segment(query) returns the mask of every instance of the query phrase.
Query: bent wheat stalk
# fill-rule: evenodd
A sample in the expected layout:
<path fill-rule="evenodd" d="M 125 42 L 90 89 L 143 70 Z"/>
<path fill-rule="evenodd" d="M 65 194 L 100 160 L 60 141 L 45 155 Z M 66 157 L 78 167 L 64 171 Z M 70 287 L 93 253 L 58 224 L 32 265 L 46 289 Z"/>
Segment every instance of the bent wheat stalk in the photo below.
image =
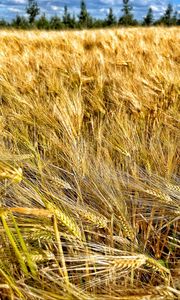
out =
<path fill-rule="evenodd" d="M 51 203 L 47 203 L 47 209 L 28 208 L 24 207 L 18 207 L 4 208 L 4 209 L 8 214 L 8 211 L 15 212 L 21 214 L 28 215 L 32 215 L 40 217 L 46 217 L 50 218 L 54 216 L 52 215 L 56 215 L 57 218 L 61 223 L 64 226 L 76 237 L 79 239 L 82 237 L 80 228 L 78 226 L 73 219 L 72 219 L 63 212 L 53 204 Z"/>
<path fill-rule="evenodd" d="M 163 202 L 167 204 L 172 204 L 174 203 L 170 196 L 159 191 L 157 191 L 153 189 L 145 189 L 145 192 L 156 197 L 162 201 Z"/>

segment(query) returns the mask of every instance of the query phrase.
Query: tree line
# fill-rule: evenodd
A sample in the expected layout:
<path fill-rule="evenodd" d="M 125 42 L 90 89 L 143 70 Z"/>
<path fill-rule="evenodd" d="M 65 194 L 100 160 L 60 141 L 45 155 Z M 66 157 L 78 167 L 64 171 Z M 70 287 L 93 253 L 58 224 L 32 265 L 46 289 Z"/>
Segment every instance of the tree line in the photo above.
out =
<path fill-rule="evenodd" d="M 83 0 L 80 3 L 80 11 L 78 15 L 72 15 L 69 11 L 67 6 L 65 4 L 64 9 L 63 16 L 61 17 L 57 15 L 53 16 L 49 19 L 47 18 L 45 14 L 40 15 L 40 8 L 36 0 L 27 0 L 26 13 L 28 17 L 18 15 L 10 22 L 8 22 L 3 19 L 0 20 L 0 27 L 10 28 L 29 29 L 35 28 L 40 29 L 50 30 L 71 29 L 98 28 L 108 27 L 125 26 L 153 26 L 157 25 L 172 26 L 180 25 L 180 16 L 177 11 L 174 11 L 173 6 L 169 3 L 163 15 L 159 19 L 155 19 L 152 8 L 150 6 L 146 15 L 143 20 L 139 21 L 134 18 L 132 5 L 129 2 L 129 0 L 122 0 L 123 5 L 121 15 L 118 19 L 114 13 L 112 8 L 109 8 L 109 11 L 105 19 L 101 19 L 93 18 L 89 13 L 87 9 L 86 2 Z"/>

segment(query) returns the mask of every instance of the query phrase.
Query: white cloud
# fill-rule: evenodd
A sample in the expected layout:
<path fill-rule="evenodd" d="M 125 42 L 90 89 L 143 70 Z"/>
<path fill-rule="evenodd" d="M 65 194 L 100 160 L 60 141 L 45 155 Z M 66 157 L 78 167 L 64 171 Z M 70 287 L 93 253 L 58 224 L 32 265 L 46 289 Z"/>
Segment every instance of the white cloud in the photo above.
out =
<path fill-rule="evenodd" d="M 26 4 L 28 2 L 25 0 L 13 0 L 13 3 L 16 4 Z"/>
<path fill-rule="evenodd" d="M 109 10 L 110 9 L 102 8 L 98 10 L 103 13 L 107 13 Z"/>
<path fill-rule="evenodd" d="M 146 0 L 132 0 L 131 3 L 135 5 L 148 6 L 149 5 L 153 2 L 157 2 L 158 1 Z"/>
<path fill-rule="evenodd" d="M 120 1 L 118 0 L 100 0 L 99 2 L 103 4 L 101 5 L 105 4 L 103 5 L 109 5 L 110 7 L 114 5 L 119 5 Z"/>
<path fill-rule="evenodd" d="M 155 12 L 157 12 L 161 11 L 161 8 L 157 6 L 153 5 L 150 5 L 151 9 Z"/>
<path fill-rule="evenodd" d="M 21 11 L 20 9 L 14 7 L 10 7 L 9 6 L 8 11 L 18 13 L 22 12 Z"/>
<path fill-rule="evenodd" d="M 53 5 L 52 4 L 51 9 L 54 11 L 60 10 L 60 7 Z"/>

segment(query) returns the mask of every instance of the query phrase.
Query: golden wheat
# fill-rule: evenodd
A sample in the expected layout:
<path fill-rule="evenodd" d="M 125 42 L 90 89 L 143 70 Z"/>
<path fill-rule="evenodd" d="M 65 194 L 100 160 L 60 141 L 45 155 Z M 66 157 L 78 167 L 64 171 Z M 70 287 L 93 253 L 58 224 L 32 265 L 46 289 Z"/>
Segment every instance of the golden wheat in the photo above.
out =
<path fill-rule="evenodd" d="M 173 201 L 170 196 L 163 193 L 162 192 L 150 189 L 145 189 L 145 192 L 158 198 L 165 203 L 169 204 L 173 204 Z"/>
<path fill-rule="evenodd" d="M 179 295 L 177 280 L 178 276 L 177 268 L 179 253 L 179 157 L 180 139 L 179 56 L 179 28 L 121 28 L 103 30 L 47 32 L 39 31 L 0 31 L 0 208 L 0 299 L 42 299 L 46 300 L 65 299 L 109 299 L 177 299 Z"/>
<path fill-rule="evenodd" d="M 82 236 L 80 228 L 78 226 L 74 220 L 66 214 L 59 209 L 55 204 L 48 202 L 46 202 L 46 206 L 48 210 L 48 212 L 50 212 L 57 217 L 57 218 L 61 223 L 64 226 L 76 237 L 81 240 Z"/>
<path fill-rule="evenodd" d="M 125 270 L 130 269 L 134 269 L 138 268 L 144 264 L 146 263 L 146 257 L 143 255 L 138 255 L 136 256 L 122 257 L 118 259 L 118 258 L 113 261 L 112 264 L 114 269 L 118 269 L 119 268 Z"/>
<path fill-rule="evenodd" d="M 13 182 L 15 183 L 19 183 L 21 182 L 23 177 L 22 168 L 20 167 L 17 168 L 11 167 L 7 164 L 4 164 L 0 163 L 0 179 L 9 179 Z"/>

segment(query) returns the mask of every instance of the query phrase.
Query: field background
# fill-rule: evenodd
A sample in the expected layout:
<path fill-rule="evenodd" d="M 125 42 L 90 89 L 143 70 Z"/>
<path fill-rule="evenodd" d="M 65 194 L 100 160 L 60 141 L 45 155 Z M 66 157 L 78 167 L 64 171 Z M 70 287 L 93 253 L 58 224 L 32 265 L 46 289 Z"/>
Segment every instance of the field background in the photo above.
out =
<path fill-rule="evenodd" d="M 129 29 L 62 32 L 14 31 L 0 31 L 0 219 L 0 294 L 2 299 L 42 299 L 53 300 L 57 299 L 128 300 L 140 300 L 178 299 L 180 292 L 179 278 L 180 274 L 179 258 L 180 254 L 180 227 L 179 223 L 180 209 L 180 55 L 179 49 L 180 39 L 179 28 L 135 28 Z"/>

